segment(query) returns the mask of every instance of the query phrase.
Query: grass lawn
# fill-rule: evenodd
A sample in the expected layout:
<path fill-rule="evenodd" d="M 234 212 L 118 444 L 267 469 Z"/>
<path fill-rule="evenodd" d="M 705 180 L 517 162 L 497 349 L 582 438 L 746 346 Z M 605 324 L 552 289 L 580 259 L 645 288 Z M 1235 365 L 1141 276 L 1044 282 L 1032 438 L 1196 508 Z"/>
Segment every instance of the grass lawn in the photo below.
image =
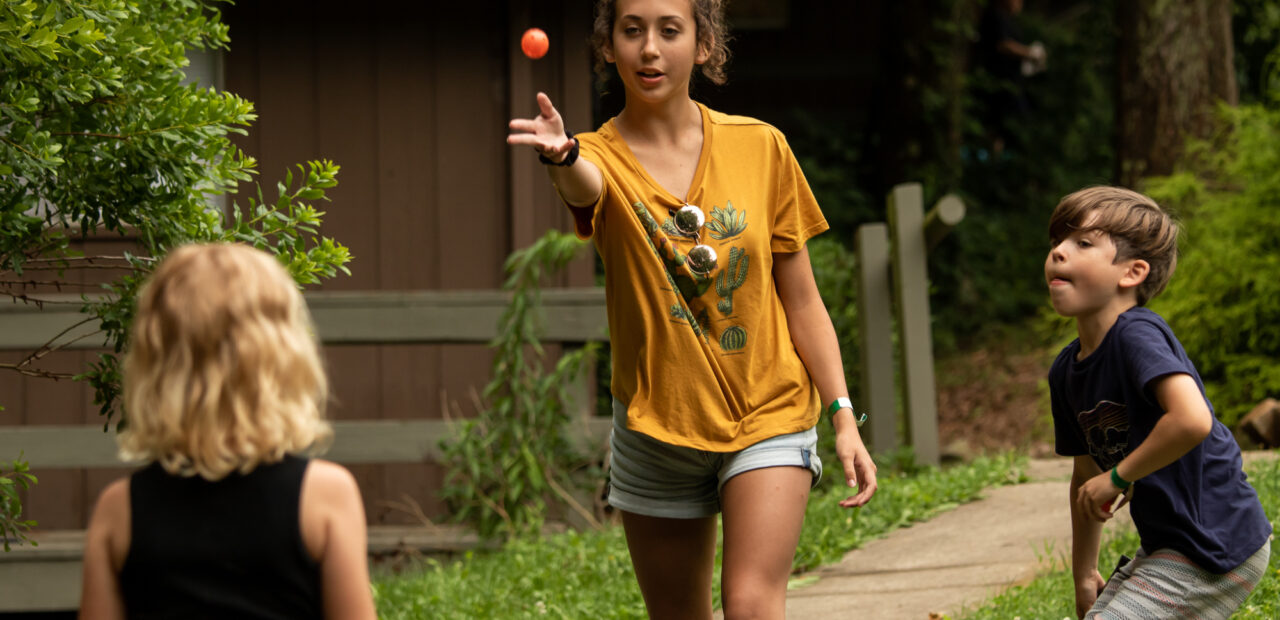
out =
<path fill-rule="evenodd" d="M 1011 588 L 981 607 L 962 617 L 971 620 L 1046 619 L 1075 618 L 1074 590 L 1070 567 L 1068 554 L 1055 558 L 1050 571 L 1024 586 Z M 1241 608 L 1233 615 L 1233 619 L 1272 620 L 1280 617 L 1280 545 L 1273 539 L 1269 567 L 1262 581 Z M 1258 492 L 1263 506 L 1274 527 L 1280 514 L 1280 459 L 1258 460 L 1246 467 L 1250 481 Z M 1100 571 L 1104 577 L 1109 575 L 1121 552 L 1131 556 L 1139 546 L 1137 532 L 1130 529 L 1106 532 L 1100 555 Z"/>
<path fill-rule="evenodd" d="M 469 553 L 457 560 L 448 562 L 428 561 L 410 572 L 397 575 L 377 575 L 373 585 L 381 619 L 502 617 L 645 618 L 644 605 L 635 581 L 621 527 L 612 527 L 600 532 L 573 532 L 534 539 L 513 541 L 498 551 Z M 979 497 L 984 488 L 1022 481 L 1024 461 L 1012 456 L 975 459 L 973 463 L 941 469 L 925 468 L 910 474 L 882 473 L 877 494 L 868 506 L 852 511 L 839 508 L 835 502 L 849 494 L 838 485 L 812 493 L 794 567 L 798 572 L 840 559 L 844 553 L 897 528 L 921 521 Z M 840 476 L 838 466 L 827 474 Z M 719 599 L 717 574 L 715 600 Z"/>

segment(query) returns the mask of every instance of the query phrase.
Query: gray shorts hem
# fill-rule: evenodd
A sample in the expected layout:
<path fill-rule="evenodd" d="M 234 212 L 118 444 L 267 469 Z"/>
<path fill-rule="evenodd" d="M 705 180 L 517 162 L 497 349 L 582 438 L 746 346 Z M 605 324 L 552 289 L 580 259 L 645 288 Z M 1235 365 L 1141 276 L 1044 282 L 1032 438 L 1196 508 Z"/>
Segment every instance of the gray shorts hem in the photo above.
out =
<path fill-rule="evenodd" d="M 608 491 L 608 502 L 610 506 L 623 511 L 650 517 L 681 519 L 695 519 L 717 515 L 720 511 L 719 504 L 691 504 L 687 502 L 665 502 L 649 498 L 640 497 L 619 489 L 611 484 Z"/>
<path fill-rule="evenodd" d="M 726 468 L 718 483 L 718 492 L 722 492 L 725 484 L 735 476 L 754 470 L 775 467 L 797 467 L 809 470 L 812 476 L 810 488 L 815 488 L 821 479 L 823 468 L 821 459 L 814 450 L 797 451 L 793 446 L 782 446 L 773 449 L 759 450 L 742 455 Z"/>

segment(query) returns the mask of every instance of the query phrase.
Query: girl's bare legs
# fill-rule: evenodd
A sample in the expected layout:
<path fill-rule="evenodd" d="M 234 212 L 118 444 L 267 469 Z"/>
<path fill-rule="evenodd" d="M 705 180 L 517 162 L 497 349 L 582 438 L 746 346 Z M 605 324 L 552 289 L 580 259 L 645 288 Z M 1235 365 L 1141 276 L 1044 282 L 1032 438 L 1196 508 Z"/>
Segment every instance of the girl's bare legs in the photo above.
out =
<path fill-rule="evenodd" d="M 753 470 L 734 476 L 722 488 L 724 543 L 722 578 L 722 602 L 726 620 L 741 618 L 785 618 L 786 587 L 800 534 L 813 474 L 802 467 L 779 466 Z"/>
<path fill-rule="evenodd" d="M 644 516 L 622 511 L 623 523 L 631 558 L 650 618 L 707 620 L 712 617 L 711 585 L 716 545 L 716 520 L 714 516 L 694 519 L 681 519 Z"/>

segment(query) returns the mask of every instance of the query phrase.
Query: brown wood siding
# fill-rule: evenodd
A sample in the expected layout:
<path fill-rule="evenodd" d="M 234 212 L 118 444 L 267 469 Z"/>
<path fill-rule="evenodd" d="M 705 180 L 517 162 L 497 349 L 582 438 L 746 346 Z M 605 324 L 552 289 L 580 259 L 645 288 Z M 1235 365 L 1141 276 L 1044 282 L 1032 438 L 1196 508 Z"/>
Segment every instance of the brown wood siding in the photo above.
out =
<path fill-rule="evenodd" d="M 288 166 L 310 159 L 329 158 L 343 166 L 326 211 L 324 231 L 348 246 L 353 254 L 352 275 L 325 282 L 325 290 L 491 289 L 501 286 L 505 256 L 553 227 L 569 231 L 571 224 L 534 156 L 526 152 L 512 153 L 505 143 L 506 123 L 515 108 L 534 114 L 533 92 L 544 89 L 573 113 L 580 129 L 590 120 L 590 75 L 585 42 L 569 43 L 560 55 L 535 63 L 521 57 L 516 37 L 527 25 L 508 20 L 505 2 L 479 2 L 443 9 L 433 4 L 374 2 L 358 11 L 338 2 L 243 2 L 225 9 L 233 44 L 225 59 L 225 88 L 255 102 L 260 118 L 241 146 L 259 160 L 260 180 L 270 188 Z M 492 355 L 484 345 L 326 346 L 334 393 L 333 418 L 414 419 L 473 414 L 476 396 L 487 381 Z M 413 519 L 390 504 L 408 497 L 434 518 L 446 509 L 435 494 L 444 473 L 438 465 L 353 466 L 366 498 L 371 523 L 413 523 Z M 538 9 L 554 41 L 566 22 L 585 34 L 590 17 L 589 6 L 565 18 L 558 2 Z M 582 259 L 557 284 L 582 286 L 592 284 L 591 259 Z M 531 74 L 526 85 L 513 78 L 520 73 Z M 518 90 L 527 105 L 512 104 Z"/>

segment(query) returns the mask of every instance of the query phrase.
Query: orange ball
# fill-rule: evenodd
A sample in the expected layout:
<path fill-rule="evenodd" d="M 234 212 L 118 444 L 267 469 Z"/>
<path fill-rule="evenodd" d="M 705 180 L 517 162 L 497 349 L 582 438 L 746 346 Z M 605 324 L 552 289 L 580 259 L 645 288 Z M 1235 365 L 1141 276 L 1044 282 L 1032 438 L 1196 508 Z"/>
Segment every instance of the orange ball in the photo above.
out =
<path fill-rule="evenodd" d="M 524 54 L 531 59 L 538 59 L 544 56 L 547 52 L 549 48 L 549 40 L 545 32 L 538 28 L 531 28 L 525 31 L 521 39 L 521 47 Z"/>

